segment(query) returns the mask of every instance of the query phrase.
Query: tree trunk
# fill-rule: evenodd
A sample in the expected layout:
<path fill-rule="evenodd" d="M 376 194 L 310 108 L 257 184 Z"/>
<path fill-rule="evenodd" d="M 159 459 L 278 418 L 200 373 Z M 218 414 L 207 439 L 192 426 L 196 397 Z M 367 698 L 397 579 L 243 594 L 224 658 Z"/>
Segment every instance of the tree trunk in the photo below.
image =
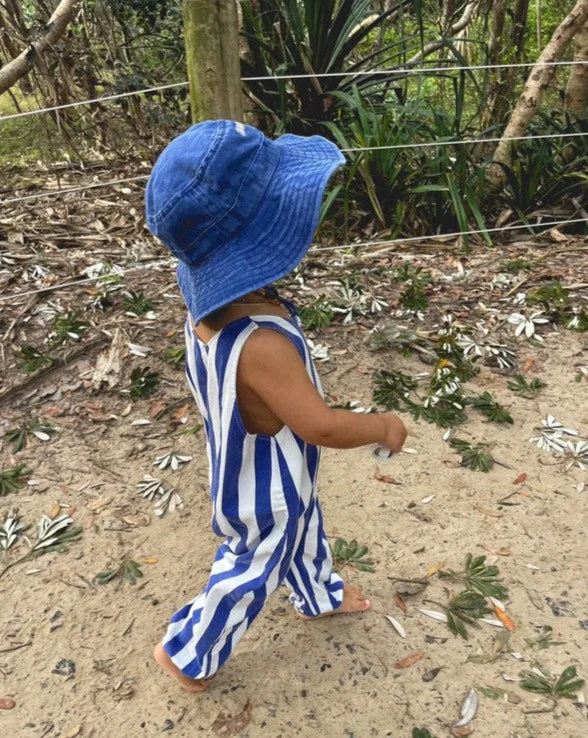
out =
<path fill-rule="evenodd" d="M 577 0 L 576 4 L 572 10 L 557 28 L 532 69 L 521 95 L 511 115 L 510 120 L 494 153 L 493 162 L 500 162 L 508 166 L 512 160 L 512 142 L 508 138 L 521 136 L 525 134 L 529 123 L 535 113 L 543 93 L 551 82 L 555 74 L 556 66 L 545 66 L 545 62 L 553 62 L 561 60 L 566 47 L 588 20 L 588 0 Z M 493 188 L 498 189 L 503 185 L 506 179 L 505 173 L 500 166 L 495 165 L 489 168 L 488 178 Z"/>
<path fill-rule="evenodd" d="M 195 122 L 210 119 L 226 118 L 243 121 L 243 108 L 239 51 L 240 46 L 237 5 L 236 0 L 184 0 L 184 30 L 191 96 L 192 117 Z"/>
<path fill-rule="evenodd" d="M 61 0 L 48 22 L 46 27 L 46 31 L 42 37 L 32 43 L 28 48 L 12 61 L 0 69 L 0 95 L 4 92 L 30 71 L 46 50 L 54 46 L 63 35 L 75 11 L 76 0 Z"/>
<path fill-rule="evenodd" d="M 586 22 L 578 33 L 575 39 L 575 48 L 574 61 L 583 62 L 582 64 L 576 64 L 571 66 L 570 73 L 566 89 L 565 98 L 565 109 L 569 111 L 579 118 L 586 117 L 586 107 L 588 103 L 588 22 Z"/>

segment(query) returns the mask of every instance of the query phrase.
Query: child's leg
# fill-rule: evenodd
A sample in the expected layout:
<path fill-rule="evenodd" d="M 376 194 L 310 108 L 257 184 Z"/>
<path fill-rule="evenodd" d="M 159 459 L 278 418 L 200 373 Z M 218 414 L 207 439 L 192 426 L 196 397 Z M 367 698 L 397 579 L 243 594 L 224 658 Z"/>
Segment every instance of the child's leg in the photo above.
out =
<path fill-rule="evenodd" d="M 165 651 L 182 674 L 193 679 L 204 679 L 213 675 L 221 667 L 262 608 L 267 598 L 282 582 L 290 564 L 298 529 L 297 516 L 284 505 L 281 511 L 274 515 L 272 528 L 260 531 L 248 547 L 241 541 L 230 540 L 221 545 L 217 552 L 209 581 L 202 593 L 179 610 L 172 618 L 163 641 Z"/>
<path fill-rule="evenodd" d="M 340 576 L 332 571 L 333 562 L 327 539 L 323 527 L 322 512 L 316 495 L 314 495 L 304 516 L 304 526 L 300 529 L 296 549 L 285 581 L 293 592 L 290 599 L 300 614 L 313 617 L 331 612 L 342 605 L 344 584 Z"/>

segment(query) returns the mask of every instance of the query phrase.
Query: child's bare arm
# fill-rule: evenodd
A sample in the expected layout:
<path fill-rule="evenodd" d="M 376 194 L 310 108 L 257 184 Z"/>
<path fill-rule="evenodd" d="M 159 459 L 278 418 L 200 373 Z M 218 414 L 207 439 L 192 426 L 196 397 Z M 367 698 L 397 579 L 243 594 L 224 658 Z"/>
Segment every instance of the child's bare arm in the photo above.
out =
<path fill-rule="evenodd" d="M 401 449 L 406 437 L 406 430 L 401 420 L 394 413 L 374 414 L 358 414 L 348 411 L 329 408 L 312 383 L 301 358 L 290 340 L 275 331 L 260 328 L 249 337 L 242 351 L 239 366 L 239 377 L 241 384 L 256 393 L 279 419 L 306 442 L 333 448 L 351 448 L 376 442 L 396 451 Z"/>

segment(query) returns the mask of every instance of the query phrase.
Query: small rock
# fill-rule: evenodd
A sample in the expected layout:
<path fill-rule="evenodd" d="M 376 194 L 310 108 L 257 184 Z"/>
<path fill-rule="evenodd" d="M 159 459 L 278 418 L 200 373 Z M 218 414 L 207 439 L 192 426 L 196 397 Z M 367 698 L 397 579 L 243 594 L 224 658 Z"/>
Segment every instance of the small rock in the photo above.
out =
<path fill-rule="evenodd" d="M 61 676 L 71 677 L 75 676 L 76 666 L 74 662 L 67 659 L 63 659 L 58 662 L 56 666 L 51 672 Z"/>
<path fill-rule="evenodd" d="M 425 682 L 430 682 L 434 680 L 439 673 L 441 671 L 442 667 L 437 667 L 425 672 L 422 676 L 422 680 Z"/>
<path fill-rule="evenodd" d="M 16 705 L 16 703 L 13 699 L 7 698 L 0 698 L 0 710 L 9 710 L 13 709 Z"/>
<path fill-rule="evenodd" d="M 588 618 L 587 620 L 583 620 L 579 621 L 579 625 L 581 629 L 588 630 Z"/>
<path fill-rule="evenodd" d="M 163 725 L 162 732 L 171 731 L 174 727 L 174 722 L 170 719 L 166 719 Z"/>

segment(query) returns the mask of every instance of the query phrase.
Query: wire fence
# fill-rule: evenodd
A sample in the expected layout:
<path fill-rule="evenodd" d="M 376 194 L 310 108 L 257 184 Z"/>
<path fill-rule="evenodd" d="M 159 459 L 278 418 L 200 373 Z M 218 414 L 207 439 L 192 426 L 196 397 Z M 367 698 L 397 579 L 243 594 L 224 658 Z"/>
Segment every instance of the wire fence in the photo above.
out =
<path fill-rule="evenodd" d="M 461 231 L 452 233 L 438 234 L 383 240 L 378 240 L 350 243 L 343 245 L 328 247 L 312 247 L 307 254 L 336 251 L 351 252 L 355 249 L 376 246 L 389 248 L 395 245 L 406 243 L 425 242 L 459 237 L 465 235 L 469 235 L 538 228 L 542 229 L 584 222 L 588 223 L 588 218 L 574 218 L 576 219 L 550 221 L 531 224 L 525 224 L 506 226 L 481 230 Z M 102 274 L 96 276 L 57 284 L 42 288 L 14 293 L 9 295 L 0 295 L 0 303 L 22 298 L 30 298 L 37 295 L 108 279 L 109 274 Z M 120 268 L 115 271 L 116 277 L 160 266 L 172 265 L 176 263 L 173 259 L 166 258 L 158 262 Z M 362 256 L 369 257 L 382 255 L 382 249 L 367 252 Z"/>
<path fill-rule="evenodd" d="M 528 63 L 459 66 L 450 64 L 431 68 L 403 68 L 348 72 L 332 72 L 309 74 L 281 75 L 271 75 L 255 77 L 242 77 L 243 82 L 273 81 L 298 79 L 345 78 L 352 78 L 366 76 L 381 76 L 393 74 L 409 74 L 413 75 L 444 72 L 491 70 L 513 68 L 528 68 L 537 66 L 548 67 L 559 67 L 577 65 L 588 65 L 588 61 L 578 60 L 565 61 Z M 0 123 L 50 112 L 56 112 L 80 106 L 103 103 L 145 94 L 185 87 L 190 83 L 186 80 L 175 83 L 149 87 L 137 90 L 96 97 L 79 101 L 0 116 Z"/>
<path fill-rule="evenodd" d="M 572 60 L 554 62 L 471 65 L 465 66 L 448 64 L 431 67 L 410 67 L 349 72 L 332 72 L 313 74 L 272 75 L 242 78 L 242 82 L 255 82 L 304 79 L 339 78 L 351 79 L 368 76 L 413 75 L 439 73 L 506 69 L 510 68 L 557 67 L 576 65 L 587 65 L 588 61 Z M 419 236 L 377 241 L 368 241 L 329 247 L 314 247 L 309 252 L 342 251 L 362 247 L 382 246 L 387 248 L 397 244 L 491 233 L 521 229 L 545 228 L 587 222 L 586 217 L 548 222 L 508 226 L 425 236 Z M 351 154 L 381 150 L 406 149 L 416 147 L 440 147 L 494 143 L 501 141 L 517 141 L 585 137 L 588 132 L 579 131 L 571 133 L 539 134 L 523 136 L 474 138 L 420 142 L 369 147 L 353 147 L 341 149 L 344 154 Z M 62 110 L 92 104 L 100 104 L 140 95 L 185 87 L 189 82 L 183 81 L 175 83 L 148 87 L 143 89 L 103 96 L 75 102 L 7 115 L 0 117 L 0 123 L 50 112 L 58 113 Z M 131 177 L 97 182 L 89 184 L 46 191 L 0 200 L 0 207 L 98 189 L 147 181 L 149 174 Z M 39 290 L 17 293 L 8 297 L 0 296 L 0 301 L 27 296 L 95 281 L 101 278 L 97 277 L 60 284 Z M 146 267 L 135 267 L 122 271 L 131 272 Z"/>

